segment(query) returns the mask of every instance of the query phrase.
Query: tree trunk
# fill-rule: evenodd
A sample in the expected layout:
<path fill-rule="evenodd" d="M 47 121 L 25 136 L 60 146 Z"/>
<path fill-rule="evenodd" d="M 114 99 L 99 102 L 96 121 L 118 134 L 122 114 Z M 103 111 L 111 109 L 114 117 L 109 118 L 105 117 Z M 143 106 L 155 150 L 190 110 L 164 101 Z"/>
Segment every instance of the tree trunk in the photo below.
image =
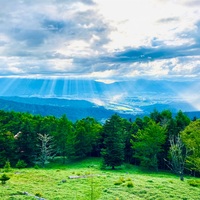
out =
<path fill-rule="evenodd" d="M 184 178 L 183 173 L 180 173 L 180 180 L 183 181 L 184 181 Z"/>

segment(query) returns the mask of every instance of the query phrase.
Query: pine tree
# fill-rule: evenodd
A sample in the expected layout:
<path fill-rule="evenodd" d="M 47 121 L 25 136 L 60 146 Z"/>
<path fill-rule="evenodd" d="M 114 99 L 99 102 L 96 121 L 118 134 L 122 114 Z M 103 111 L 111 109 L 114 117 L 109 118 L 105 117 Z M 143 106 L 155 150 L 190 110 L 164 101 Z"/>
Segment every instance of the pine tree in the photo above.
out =
<path fill-rule="evenodd" d="M 124 132 L 122 124 L 122 120 L 119 116 L 115 114 L 109 119 L 108 119 L 104 125 L 103 130 L 103 134 L 104 140 L 103 145 L 104 143 L 104 147 L 101 152 L 101 153 L 103 157 L 103 161 L 105 165 L 110 166 L 111 166 L 113 170 L 116 167 L 114 166 L 118 166 L 122 164 L 124 160 L 124 153 L 125 143 L 124 136 Z"/>

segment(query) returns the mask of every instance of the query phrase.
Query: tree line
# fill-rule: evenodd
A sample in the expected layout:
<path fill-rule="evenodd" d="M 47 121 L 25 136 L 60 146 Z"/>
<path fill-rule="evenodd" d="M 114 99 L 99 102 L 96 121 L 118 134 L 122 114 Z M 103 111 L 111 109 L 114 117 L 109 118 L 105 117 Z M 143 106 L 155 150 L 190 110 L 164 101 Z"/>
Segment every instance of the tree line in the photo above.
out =
<path fill-rule="evenodd" d="M 182 175 L 184 170 L 200 173 L 200 120 L 196 119 L 192 121 L 180 110 L 174 117 L 169 109 L 161 112 L 154 110 L 149 116 L 137 117 L 134 121 L 123 118 L 116 114 L 113 115 L 102 124 L 93 118 L 89 117 L 78 120 L 74 123 L 69 120 L 65 114 L 59 118 L 52 116 L 47 116 L 33 115 L 28 113 L 10 112 L 0 111 L 0 167 L 3 167 L 8 160 L 12 166 L 23 161 L 27 166 L 32 166 L 38 163 L 44 166 L 44 164 L 55 156 L 61 156 L 64 164 L 67 159 L 78 159 L 91 156 L 102 157 L 104 166 L 109 166 L 113 168 L 120 165 L 125 162 L 145 167 L 156 170 L 161 169 L 165 170 L 170 169 L 176 173 Z"/>

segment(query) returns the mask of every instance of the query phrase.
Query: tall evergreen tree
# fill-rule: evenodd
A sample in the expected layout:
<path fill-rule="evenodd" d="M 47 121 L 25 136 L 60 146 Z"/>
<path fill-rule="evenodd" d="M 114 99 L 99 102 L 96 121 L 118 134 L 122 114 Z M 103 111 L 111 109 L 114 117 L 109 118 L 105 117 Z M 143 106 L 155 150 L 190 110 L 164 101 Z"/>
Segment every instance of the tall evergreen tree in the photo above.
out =
<path fill-rule="evenodd" d="M 125 142 L 123 124 L 122 120 L 118 115 L 114 114 L 116 115 L 111 116 L 111 118 L 106 121 L 103 127 L 103 132 L 104 140 L 103 145 L 104 143 L 104 147 L 101 152 L 105 165 L 110 166 L 111 166 L 113 170 L 116 167 L 114 166 L 118 166 L 122 164 L 124 160 L 124 154 Z"/>
<path fill-rule="evenodd" d="M 99 135 L 101 131 L 101 126 L 94 118 L 88 117 L 77 121 L 75 124 L 75 129 L 76 145 L 75 143 L 76 155 L 78 157 L 84 157 L 89 155 L 89 157 L 94 149 L 94 147 L 97 143 L 98 138 L 100 137 Z"/>
<path fill-rule="evenodd" d="M 25 113 L 22 117 L 21 120 L 22 120 L 21 122 L 20 129 L 17 135 L 18 135 L 15 141 L 16 141 L 16 145 L 18 146 L 17 152 L 20 160 L 23 160 L 29 165 L 33 164 L 34 160 L 36 157 L 37 152 L 36 149 L 37 139 L 38 141 L 36 129 L 37 125 L 37 121 L 33 119 L 33 116 Z"/>
<path fill-rule="evenodd" d="M 15 160 L 15 151 L 14 136 L 11 132 L 7 131 L 5 132 L 2 130 L 0 130 L 0 167 L 3 167 L 8 159 L 11 162 Z"/>
<path fill-rule="evenodd" d="M 183 131 L 185 127 L 189 125 L 190 123 L 190 119 L 181 111 L 179 111 L 175 117 L 176 125 L 176 129 L 177 135 L 181 132 L 179 131 Z"/>
<path fill-rule="evenodd" d="M 63 115 L 58 121 L 57 125 L 57 129 L 55 133 L 54 132 L 54 137 L 56 141 L 56 144 L 58 149 L 58 153 L 62 156 L 63 160 L 63 164 L 64 162 L 65 164 L 66 158 L 70 158 L 74 156 L 75 154 L 75 136 L 72 122 L 67 119 L 66 115 Z"/>

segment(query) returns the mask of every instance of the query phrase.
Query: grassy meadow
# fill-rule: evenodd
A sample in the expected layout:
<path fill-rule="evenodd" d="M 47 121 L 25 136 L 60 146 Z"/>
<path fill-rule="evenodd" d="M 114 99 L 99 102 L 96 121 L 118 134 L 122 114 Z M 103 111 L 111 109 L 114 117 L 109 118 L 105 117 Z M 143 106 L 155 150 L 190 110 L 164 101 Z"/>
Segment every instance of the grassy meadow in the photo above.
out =
<path fill-rule="evenodd" d="M 187 176 L 184 181 L 180 181 L 178 177 L 170 173 L 164 172 L 149 172 L 135 166 L 129 165 L 124 165 L 114 170 L 109 169 L 103 170 L 100 169 L 101 163 L 99 158 L 90 158 L 84 160 L 71 163 L 67 163 L 64 165 L 59 164 L 60 160 L 56 160 L 55 162 L 48 165 L 44 168 L 11 169 L 11 171 L 5 173 L 11 177 L 4 185 L 0 185 L 0 199 L 5 200 L 39 199 L 52 200 L 130 200 L 144 200 L 142 199 L 151 200 L 155 200 L 157 199 L 162 200 L 166 199 L 173 200 L 200 200 L 200 179 Z M 1 169 L 0 177 L 3 173 L 3 169 Z"/>

